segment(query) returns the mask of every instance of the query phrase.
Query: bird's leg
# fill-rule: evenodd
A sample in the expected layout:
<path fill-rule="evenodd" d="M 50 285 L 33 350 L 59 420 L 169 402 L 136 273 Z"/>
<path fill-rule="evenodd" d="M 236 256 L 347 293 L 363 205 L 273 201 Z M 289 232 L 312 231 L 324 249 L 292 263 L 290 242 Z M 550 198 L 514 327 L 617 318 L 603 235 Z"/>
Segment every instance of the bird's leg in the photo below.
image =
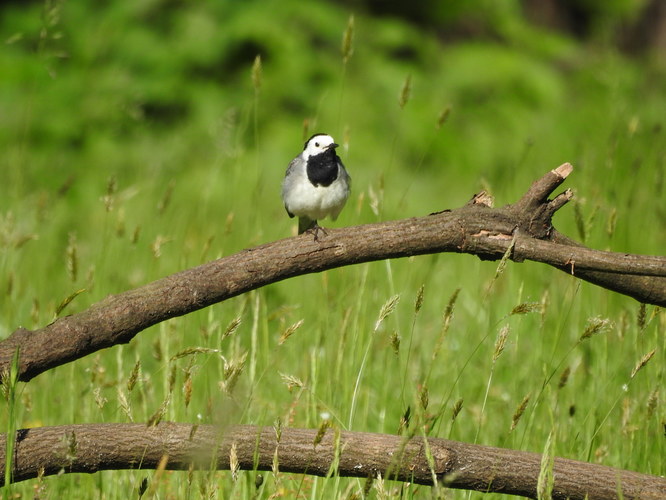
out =
<path fill-rule="evenodd" d="M 323 227 L 318 225 L 317 221 L 314 221 L 314 222 L 305 232 L 309 233 L 314 235 L 314 241 L 319 241 L 318 233 L 320 231 L 324 233 L 324 235 L 328 235 L 327 231 Z"/>
<path fill-rule="evenodd" d="M 311 229 L 315 227 L 317 224 L 316 220 L 311 219 L 305 216 L 303 216 L 298 218 L 298 234 L 302 234 Z"/>

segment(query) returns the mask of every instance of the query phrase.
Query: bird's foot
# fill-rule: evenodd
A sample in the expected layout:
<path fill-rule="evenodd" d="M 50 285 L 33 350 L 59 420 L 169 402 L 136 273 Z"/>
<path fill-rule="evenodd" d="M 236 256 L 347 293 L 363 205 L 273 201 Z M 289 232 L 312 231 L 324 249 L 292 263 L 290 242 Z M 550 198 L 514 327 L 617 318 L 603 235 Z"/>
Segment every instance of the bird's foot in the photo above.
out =
<path fill-rule="evenodd" d="M 319 240 L 319 232 L 321 231 L 324 235 L 328 235 L 327 231 L 323 227 L 319 226 L 317 222 L 315 221 L 305 232 L 309 234 L 313 234 L 314 236 L 314 241 L 318 242 Z"/>

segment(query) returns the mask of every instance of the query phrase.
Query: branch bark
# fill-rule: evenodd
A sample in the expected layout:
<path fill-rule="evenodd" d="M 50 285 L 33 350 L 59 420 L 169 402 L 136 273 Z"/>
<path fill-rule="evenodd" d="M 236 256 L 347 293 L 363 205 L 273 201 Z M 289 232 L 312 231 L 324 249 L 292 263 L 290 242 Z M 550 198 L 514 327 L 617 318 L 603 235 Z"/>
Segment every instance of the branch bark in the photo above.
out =
<path fill-rule="evenodd" d="M 439 484 L 452 488 L 504 493 L 536 498 L 542 458 L 540 454 L 464 443 L 442 439 L 417 437 L 407 438 L 392 435 L 328 430 L 319 441 L 317 429 L 306 429 L 239 426 L 223 430 L 215 426 L 164 422 L 152 428 L 142 424 L 100 424 L 74 425 L 18 430 L 13 461 L 13 482 L 61 473 L 92 473 L 103 470 L 134 469 L 153 469 L 164 466 L 165 457 L 167 470 L 212 469 L 229 470 L 232 444 L 235 448 L 239 470 L 272 471 L 276 451 L 280 472 L 302 473 L 320 476 L 375 477 L 427 485 Z M 666 479 L 594 464 L 559 458 L 554 458 L 552 499 L 616 499 L 620 490 L 624 499 L 666 499 Z M 6 434 L 0 436 L 0 461 L 4 462 Z M 4 484 L 4 466 L 0 472 L 0 484 Z"/>
<path fill-rule="evenodd" d="M 666 257 L 644 256 L 591 250 L 562 235 L 553 228 L 551 220 L 554 213 L 573 197 L 569 189 L 549 200 L 550 195 L 572 171 L 571 165 L 564 164 L 536 181 L 517 203 L 500 208 L 490 208 L 476 197 L 464 207 L 422 217 L 330 230 L 316 241 L 308 234 L 269 243 L 169 276 L 136 289 L 107 297 L 83 312 L 62 318 L 43 328 L 32 331 L 20 328 L 0 344 L 0 372 L 7 372 L 16 348 L 20 349 L 19 379 L 26 382 L 43 372 L 113 345 L 129 342 L 137 333 L 159 322 L 194 311 L 260 287 L 296 276 L 364 262 L 440 252 L 470 253 L 484 259 L 500 259 L 506 254 L 516 262 L 531 260 L 548 264 L 568 273 L 604 287 L 633 297 L 644 303 L 666 306 Z"/>

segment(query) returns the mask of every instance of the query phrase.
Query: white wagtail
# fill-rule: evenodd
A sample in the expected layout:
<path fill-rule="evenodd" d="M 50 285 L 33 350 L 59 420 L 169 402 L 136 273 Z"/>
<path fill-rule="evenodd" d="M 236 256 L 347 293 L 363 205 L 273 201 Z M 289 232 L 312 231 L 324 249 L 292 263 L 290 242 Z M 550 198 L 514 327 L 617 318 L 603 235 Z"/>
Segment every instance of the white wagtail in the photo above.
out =
<path fill-rule="evenodd" d="M 299 216 L 299 234 L 312 229 L 317 240 L 317 230 L 324 230 L 316 222 L 328 216 L 335 222 L 346 202 L 350 193 L 351 179 L 335 149 L 338 145 L 331 136 L 324 134 L 314 134 L 305 144 L 303 152 L 291 161 L 287 169 L 282 185 L 282 198 L 289 217 Z"/>

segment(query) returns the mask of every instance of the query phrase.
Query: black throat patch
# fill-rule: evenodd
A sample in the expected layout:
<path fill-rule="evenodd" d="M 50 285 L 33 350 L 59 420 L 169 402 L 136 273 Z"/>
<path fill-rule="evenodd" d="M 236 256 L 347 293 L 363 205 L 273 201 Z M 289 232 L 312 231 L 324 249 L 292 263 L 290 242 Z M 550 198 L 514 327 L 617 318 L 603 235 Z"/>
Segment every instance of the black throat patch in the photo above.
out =
<path fill-rule="evenodd" d="M 336 179 L 338 175 L 338 163 L 339 159 L 334 149 L 329 149 L 321 153 L 310 157 L 307 159 L 307 172 L 308 178 L 313 185 L 326 187 L 332 184 Z"/>

